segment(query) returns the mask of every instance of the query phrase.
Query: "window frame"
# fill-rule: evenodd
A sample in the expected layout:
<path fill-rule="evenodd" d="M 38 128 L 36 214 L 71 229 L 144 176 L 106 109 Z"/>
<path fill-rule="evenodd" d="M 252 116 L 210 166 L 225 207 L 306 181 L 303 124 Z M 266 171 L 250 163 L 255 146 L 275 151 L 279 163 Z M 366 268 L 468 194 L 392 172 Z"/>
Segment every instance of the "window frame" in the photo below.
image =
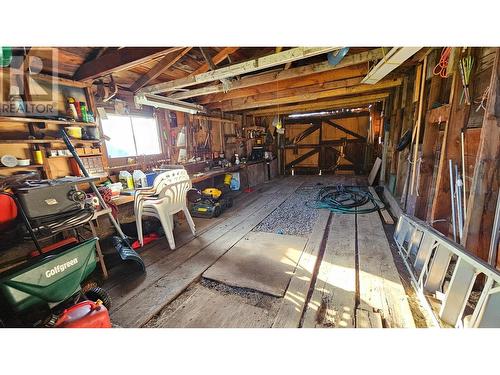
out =
<path fill-rule="evenodd" d="M 113 113 L 108 113 L 108 116 L 125 117 L 129 119 L 133 139 L 134 149 L 137 154 L 137 147 L 136 140 L 132 118 L 140 118 L 153 119 L 155 123 L 157 135 L 158 140 L 160 148 L 160 153 L 145 155 L 116 156 L 110 156 L 107 145 L 105 140 L 103 143 L 106 153 L 107 159 L 111 162 L 115 161 L 122 162 L 126 162 L 127 159 L 132 158 L 138 159 L 141 158 L 152 159 L 156 158 L 165 154 L 164 145 L 161 138 L 160 134 L 160 126 L 157 115 L 150 116 L 139 114 L 133 113 L 125 115 L 121 115 Z M 100 126 L 102 134 L 106 134 L 104 131 L 103 120 L 104 119 L 100 119 Z M 112 164 L 117 164 L 115 163 L 109 163 Z"/>

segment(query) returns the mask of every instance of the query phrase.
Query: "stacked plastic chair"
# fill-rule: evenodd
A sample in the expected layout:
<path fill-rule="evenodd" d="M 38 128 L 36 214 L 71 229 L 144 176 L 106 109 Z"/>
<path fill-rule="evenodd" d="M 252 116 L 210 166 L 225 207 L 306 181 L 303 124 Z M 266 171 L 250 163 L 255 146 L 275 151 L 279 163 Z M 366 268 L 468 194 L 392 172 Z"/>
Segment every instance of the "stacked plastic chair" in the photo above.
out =
<path fill-rule="evenodd" d="M 139 242 L 143 247 L 143 237 L 142 218 L 146 216 L 154 217 L 159 219 L 161 223 L 171 249 L 175 249 L 175 242 L 173 232 L 173 215 L 181 211 L 183 211 L 191 230 L 192 234 L 196 236 L 195 225 L 187 206 L 186 194 L 188 190 L 192 188 L 191 180 L 186 170 L 177 168 L 159 174 L 155 179 L 152 187 L 137 189 L 135 193 L 134 207 L 134 211 L 136 218 L 136 223 Z"/>

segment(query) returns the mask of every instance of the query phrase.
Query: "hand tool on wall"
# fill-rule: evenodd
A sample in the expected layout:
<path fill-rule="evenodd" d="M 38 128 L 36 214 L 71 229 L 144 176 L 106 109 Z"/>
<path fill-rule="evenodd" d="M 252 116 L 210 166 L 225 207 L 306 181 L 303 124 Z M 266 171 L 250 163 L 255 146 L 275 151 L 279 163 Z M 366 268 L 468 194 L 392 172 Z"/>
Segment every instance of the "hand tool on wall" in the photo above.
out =
<path fill-rule="evenodd" d="M 123 232 L 120 226 L 113 216 L 111 211 L 107 213 L 110 220 L 120 237 L 114 236 L 113 239 L 113 243 L 122 260 L 130 260 L 138 263 L 141 267 L 143 272 L 146 271 L 144 263 L 141 257 L 133 250 L 128 241 L 127 237 Z M 90 177 L 90 176 L 77 153 L 64 129 L 61 129 L 60 133 L 68 149 L 71 153 L 82 172 L 86 177 Z M 105 201 L 93 181 L 89 183 L 102 208 L 107 209 L 108 207 Z"/>

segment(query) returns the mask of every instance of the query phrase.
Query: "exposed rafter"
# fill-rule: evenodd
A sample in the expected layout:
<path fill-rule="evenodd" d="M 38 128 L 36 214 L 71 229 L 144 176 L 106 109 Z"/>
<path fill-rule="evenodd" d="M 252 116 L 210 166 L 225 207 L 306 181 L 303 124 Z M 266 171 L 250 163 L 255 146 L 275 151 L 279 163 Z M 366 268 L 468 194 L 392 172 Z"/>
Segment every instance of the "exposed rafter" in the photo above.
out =
<path fill-rule="evenodd" d="M 231 91 L 257 85 L 295 78 L 312 74 L 330 71 L 381 59 L 383 57 L 382 48 L 372 49 L 374 50 L 346 56 L 340 63 L 334 66 L 329 64 L 327 61 L 300 67 L 258 74 L 244 77 L 232 83 Z M 222 85 L 218 84 L 188 91 L 173 94 L 169 97 L 179 100 L 206 95 L 220 93 L 224 92 Z"/>
<path fill-rule="evenodd" d="M 244 112 L 248 115 L 259 116 L 267 116 L 279 114 L 284 114 L 306 112 L 320 110 L 328 110 L 351 107 L 359 106 L 372 103 L 386 99 L 390 95 L 387 91 L 383 93 L 371 94 L 367 95 L 345 98 L 298 104 L 293 105 L 281 106 L 279 108 L 275 106 L 268 108 L 262 108 Z"/>
<path fill-rule="evenodd" d="M 212 62 L 216 65 L 225 60 L 228 56 L 229 55 L 233 53 L 239 49 L 239 47 L 225 47 L 215 55 L 211 58 Z M 207 72 L 210 68 L 208 63 L 205 63 L 202 65 L 189 75 L 191 76 L 195 76 L 195 75 Z"/>
<path fill-rule="evenodd" d="M 275 92 L 302 87 L 308 92 L 314 92 L 310 90 L 313 86 L 318 91 L 334 88 L 344 87 L 359 84 L 362 78 L 368 71 L 368 67 L 362 64 L 357 65 L 336 70 L 332 70 L 298 77 L 278 82 L 272 82 L 231 91 L 227 93 L 220 93 L 201 97 L 196 101 L 200 104 L 216 103 L 233 99 L 249 97 L 255 95 L 269 93 L 273 93 L 273 98 L 277 97 Z"/>
<path fill-rule="evenodd" d="M 89 80 L 109 74 L 118 71 L 128 69 L 164 55 L 183 49 L 183 47 L 125 47 L 105 53 L 101 56 L 91 61 L 82 64 L 76 72 L 73 77 L 74 80 L 81 81 Z"/>
<path fill-rule="evenodd" d="M 277 105 L 302 102 L 342 96 L 355 95 L 388 89 L 399 86 L 402 82 L 401 77 L 396 79 L 386 80 L 373 85 L 364 84 L 347 87 L 335 88 L 328 90 L 308 93 L 304 88 L 299 88 L 276 93 L 272 99 L 273 93 L 252 96 L 247 98 L 231 100 L 220 104 L 208 106 L 209 109 L 218 108 L 225 112 L 236 111 L 240 111 L 255 108 Z M 319 89 L 312 87 L 313 91 Z"/>
<path fill-rule="evenodd" d="M 135 92 L 149 83 L 155 79 L 168 69 L 178 61 L 190 51 L 193 47 L 188 47 L 183 49 L 177 53 L 172 53 L 167 55 L 160 60 L 155 66 L 142 76 L 138 79 L 130 86 L 130 91 Z"/>
<path fill-rule="evenodd" d="M 167 82 L 145 87 L 140 91 L 146 93 L 159 93 L 171 91 L 181 88 L 192 86 L 198 84 L 206 83 L 216 81 L 224 78 L 228 78 L 269 68 L 284 64 L 291 61 L 295 61 L 322 54 L 327 53 L 340 48 L 341 47 L 299 47 L 258 58 L 249 61 L 238 63 L 212 71 Z"/>

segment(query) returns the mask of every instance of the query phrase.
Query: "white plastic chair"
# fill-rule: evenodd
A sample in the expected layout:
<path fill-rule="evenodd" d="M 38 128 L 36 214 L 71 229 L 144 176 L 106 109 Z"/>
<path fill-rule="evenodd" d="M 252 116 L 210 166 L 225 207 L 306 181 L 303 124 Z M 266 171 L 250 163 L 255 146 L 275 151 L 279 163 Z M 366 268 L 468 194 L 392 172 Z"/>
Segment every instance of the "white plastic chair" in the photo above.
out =
<path fill-rule="evenodd" d="M 136 223 L 139 242 L 143 246 L 142 216 L 149 216 L 155 217 L 160 220 L 171 249 L 175 249 L 175 242 L 173 234 L 173 215 L 181 211 L 183 211 L 191 230 L 192 234 L 196 235 L 194 222 L 187 207 L 186 196 L 187 192 L 192 186 L 190 178 L 185 169 L 174 169 L 162 173 L 156 177 L 151 188 L 136 189 L 134 204 L 134 210 L 136 218 Z"/>

